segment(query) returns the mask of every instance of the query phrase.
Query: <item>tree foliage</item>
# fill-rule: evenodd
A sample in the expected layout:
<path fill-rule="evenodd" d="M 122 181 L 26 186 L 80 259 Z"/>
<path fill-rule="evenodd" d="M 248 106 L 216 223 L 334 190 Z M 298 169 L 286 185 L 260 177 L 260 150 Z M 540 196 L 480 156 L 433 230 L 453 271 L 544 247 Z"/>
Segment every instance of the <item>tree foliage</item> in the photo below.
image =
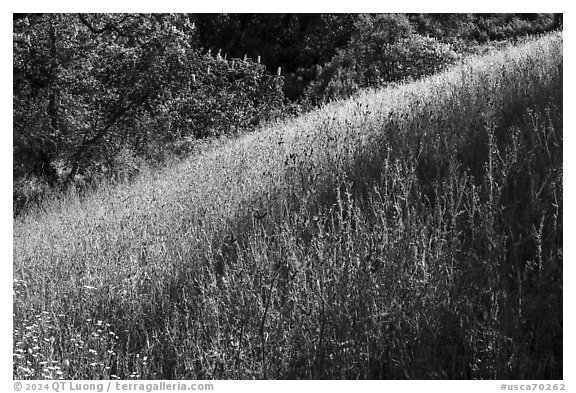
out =
<path fill-rule="evenodd" d="M 284 91 L 287 97 L 293 100 L 300 98 L 305 88 L 316 76 L 316 66 L 330 60 L 336 53 L 337 49 L 343 47 L 348 43 L 354 22 L 360 16 L 356 14 L 199 14 L 192 16 L 197 26 L 199 39 L 202 45 L 213 50 L 221 50 L 231 56 L 241 57 L 245 54 L 254 57 L 259 56 L 270 72 L 275 72 L 278 67 L 282 67 L 286 76 Z"/>
<path fill-rule="evenodd" d="M 187 15 L 159 14 L 104 14 L 92 15 L 50 14 L 20 16 L 14 23 L 14 173 L 16 182 L 32 175 L 43 179 L 49 186 L 70 184 L 78 176 L 93 177 L 99 172 L 119 169 L 115 158 L 123 155 L 126 150 L 149 157 L 154 154 L 154 150 L 182 138 L 216 135 L 259 122 L 283 103 L 282 79 L 268 74 L 263 66 L 248 59 L 229 60 L 203 53 L 197 42 L 194 24 Z"/>
<path fill-rule="evenodd" d="M 452 64 L 458 59 L 458 55 L 449 45 L 430 37 L 423 37 L 415 32 L 406 15 L 387 15 L 367 15 L 359 19 L 349 44 L 338 52 L 332 60 L 323 66 L 318 66 L 318 77 L 307 89 L 307 98 L 315 105 L 352 94 L 361 88 L 379 86 L 392 82 L 418 78 L 435 73 Z"/>
<path fill-rule="evenodd" d="M 332 62 L 347 46 L 356 45 L 351 43 L 361 27 L 367 30 L 365 34 L 377 39 L 369 45 L 375 46 L 388 36 L 388 45 L 397 42 L 395 34 L 410 32 L 448 44 L 458 51 L 468 51 L 478 43 L 483 43 L 493 40 L 513 39 L 523 35 L 540 33 L 562 27 L 562 14 L 448 14 L 410 14 L 391 16 L 376 14 L 367 15 L 361 14 L 206 14 L 192 15 L 198 29 L 198 38 L 202 46 L 227 53 L 232 56 L 260 56 L 271 73 L 281 66 L 285 75 L 284 94 L 291 100 L 300 100 L 310 84 L 322 83 L 318 79 L 324 79 L 325 75 L 319 75 L 318 68 Z M 424 40 L 417 38 L 416 46 L 422 46 Z M 428 40 L 429 47 L 434 45 Z"/>

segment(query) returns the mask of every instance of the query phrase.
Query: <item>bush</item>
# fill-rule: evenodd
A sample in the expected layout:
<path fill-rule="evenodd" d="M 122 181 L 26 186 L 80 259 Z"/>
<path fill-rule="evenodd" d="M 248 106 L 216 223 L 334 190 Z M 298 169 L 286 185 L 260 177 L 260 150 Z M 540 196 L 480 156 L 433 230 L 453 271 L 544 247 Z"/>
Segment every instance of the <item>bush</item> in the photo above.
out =
<path fill-rule="evenodd" d="M 194 80 L 189 81 L 189 87 L 171 94 L 172 98 L 162 103 L 156 112 L 154 121 L 163 127 L 166 135 L 176 139 L 192 136 L 198 138 L 217 136 L 232 133 L 255 125 L 279 112 L 283 104 L 282 84 L 283 78 L 268 74 L 264 66 L 251 60 L 233 59 L 229 61 L 204 55 L 201 61 L 191 61 L 192 64 L 200 64 L 191 70 L 194 74 Z"/>
<path fill-rule="evenodd" d="M 476 22 L 467 29 L 464 29 L 460 34 L 465 40 L 475 40 L 481 43 L 491 40 L 514 40 L 520 37 L 532 34 L 540 34 L 560 27 L 559 17 L 558 14 L 496 14 L 492 15 L 480 15 L 476 17 Z"/>
<path fill-rule="evenodd" d="M 460 56 L 449 45 L 432 38 L 414 34 L 406 17 L 402 15 L 378 15 L 362 22 L 359 26 L 356 33 L 349 46 L 342 50 L 326 65 L 318 68 L 318 77 L 308 88 L 306 98 L 316 104 L 351 95 L 360 88 L 381 86 L 387 83 L 419 78 L 435 73 L 456 62 Z"/>

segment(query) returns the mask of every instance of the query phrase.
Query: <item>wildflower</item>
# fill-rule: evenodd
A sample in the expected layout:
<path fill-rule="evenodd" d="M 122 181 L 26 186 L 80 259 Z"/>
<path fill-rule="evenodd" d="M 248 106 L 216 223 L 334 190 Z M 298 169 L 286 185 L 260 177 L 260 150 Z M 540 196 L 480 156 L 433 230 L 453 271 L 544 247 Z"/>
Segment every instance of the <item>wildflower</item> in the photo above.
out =
<path fill-rule="evenodd" d="M 19 369 L 26 374 L 31 374 L 33 371 L 29 368 L 21 366 L 18 366 L 18 370 Z"/>

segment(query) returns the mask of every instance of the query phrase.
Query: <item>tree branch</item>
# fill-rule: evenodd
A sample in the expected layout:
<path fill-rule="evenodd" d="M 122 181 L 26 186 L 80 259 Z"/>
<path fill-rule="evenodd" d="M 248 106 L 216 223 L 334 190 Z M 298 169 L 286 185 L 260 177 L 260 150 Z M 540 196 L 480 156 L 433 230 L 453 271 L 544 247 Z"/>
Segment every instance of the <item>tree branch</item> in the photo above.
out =
<path fill-rule="evenodd" d="M 143 94 L 140 98 L 131 102 L 125 107 L 118 110 L 107 123 L 96 135 L 89 139 L 82 142 L 72 157 L 71 162 L 73 162 L 72 169 L 63 186 L 67 187 L 73 179 L 77 172 L 82 155 L 101 140 L 104 136 L 108 134 L 110 130 L 117 122 L 124 115 L 133 108 L 143 104 L 156 89 L 151 88 Z"/>
<path fill-rule="evenodd" d="M 120 37 L 125 35 L 119 28 L 120 25 L 129 18 L 132 16 L 129 14 L 124 15 L 121 20 L 113 23 L 105 23 L 104 27 L 100 28 L 94 27 L 86 18 L 83 14 L 79 13 L 78 16 L 81 23 L 89 29 L 92 33 L 96 34 L 100 34 L 108 31 L 112 31 L 116 32 Z"/>
<path fill-rule="evenodd" d="M 103 28 L 97 29 L 94 27 L 92 25 L 80 12 L 78 15 L 79 19 L 83 25 L 85 25 L 92 33 L 96 34 L 100 34 L 108 30 L 110 30 L 110 25 L 106 24 Z"/>

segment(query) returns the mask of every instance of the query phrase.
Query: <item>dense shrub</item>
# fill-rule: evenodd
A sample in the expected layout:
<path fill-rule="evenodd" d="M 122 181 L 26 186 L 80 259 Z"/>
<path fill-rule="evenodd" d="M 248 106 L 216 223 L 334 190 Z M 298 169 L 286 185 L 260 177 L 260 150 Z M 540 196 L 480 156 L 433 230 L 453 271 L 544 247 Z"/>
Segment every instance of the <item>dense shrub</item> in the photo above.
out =
<path fill-rule="evenodd" d="M 198 38 L 202 46 L 216 50 L 220 49 L 233 56 L 242 56 L 246 53 L 253 56 L 260 55 L 271 73 L 280 65 L 285 72 L 286 79 L 283 92 L 292 101 L 301 99 L 307 87 L 316 77 L 316 66 L 326 64 L 341 50 L 351 43 L 358 35 L 358 31 L 371 31 L 375 29 L 387 34 L 392 31 L 401 32 L 409 31 L 434 38 L 442 42 L 451 44 L 458 48 L 466 49 L 466 53 L 471 52 L 468 47 L 495 40 L 511 39 L 528 34 L 536 34 L 556 29 L 562 26 L 562 14 L 502 14 L 442 13 L 428 14 L 424 13 L 399 15 L 328 14 L 209 14 L 193 15 L 198 31 Z M 376 25 L 386 25 L 385 30 Z"/>
<path fill-rule="evenodd" d="M 507 14 L 503 13 L 485 14 L 462 14 L 408 14 L 409 18 L 415 29 L 419 34 L 436 38 L 444 42 L 460 45 L 467 45 L 481 43 L 496 40 L 515 40 L 516 38 L 532 34 L 538 34 L 557 29 L 562 27 L 562 14 L 547 14 L 543 13 L 533 14 Z"/>
<path fill-rule="evenodd" d="M 432 38 L 414 34 L 406 16 L 402 15 L 379 15 L 372 17 L 364 17 L 358 25 L 356 34 L 346 48 L 342 50 L 327 64 L 318 68 L 318 77 L 310 86 L 307 92 L 307 99 L 316 104 L 352 94 L 360 88 L 381 86 L 387 83 L 418 78 L 435 73 L 452 64 L 458 59 L 458 55 L 449 45 Z"/>
<path fill-rule="evenodd" d="M 479 34 L 482 39 L 478 40 L 482 42 L 487 39 L 492 40 L 499 40 L 512 39 L 530 34 L 539 34 L 550 30 L 559 27 L 557 19 L 553 14 L 496 14 L 491 17 L 483 18 L 479 18 L 473 30 L 474 34 Z M 469 38 L 475 38 L 472 34 Z"/>
<path fill-rule="evenodd" d="M 277 67 L 281 67 L 286 78 L 283 90 L 286 97 L 293 101 L 301 97 L 306 86 L 315 76 L 316 65 L 326 63 L 335 55 L 338 48 L 342 48 L 348 43 L 355 21 L 359 18 L 359 14 L 259 14 L 244 13 L 240 14 L 203 14 L 193 15 L 201 45 L 216 51 L 220 49 L 232 57 L 242 57 L 246 54 L 253 57 L 260 56 L 268 71 L 275 74 Z"/>
<path fill-rule="evenodd" d="M 164 121 L 166 114 L 174 124 L 175 131 L 179 131 L 179 136 L 185 134 L 199 138 L 227 133 L 256 124 L 280 110 L 282 103 L 282 78 L 267 74 L 264 66 L 250 60 L 234 59 L 230 61 L 208 58 L 203 61 L 208 64 L 206 69 L 196 69 L 195 82 L 177 97 L 167 102 L 164 111 L 159 118 Z"/>

